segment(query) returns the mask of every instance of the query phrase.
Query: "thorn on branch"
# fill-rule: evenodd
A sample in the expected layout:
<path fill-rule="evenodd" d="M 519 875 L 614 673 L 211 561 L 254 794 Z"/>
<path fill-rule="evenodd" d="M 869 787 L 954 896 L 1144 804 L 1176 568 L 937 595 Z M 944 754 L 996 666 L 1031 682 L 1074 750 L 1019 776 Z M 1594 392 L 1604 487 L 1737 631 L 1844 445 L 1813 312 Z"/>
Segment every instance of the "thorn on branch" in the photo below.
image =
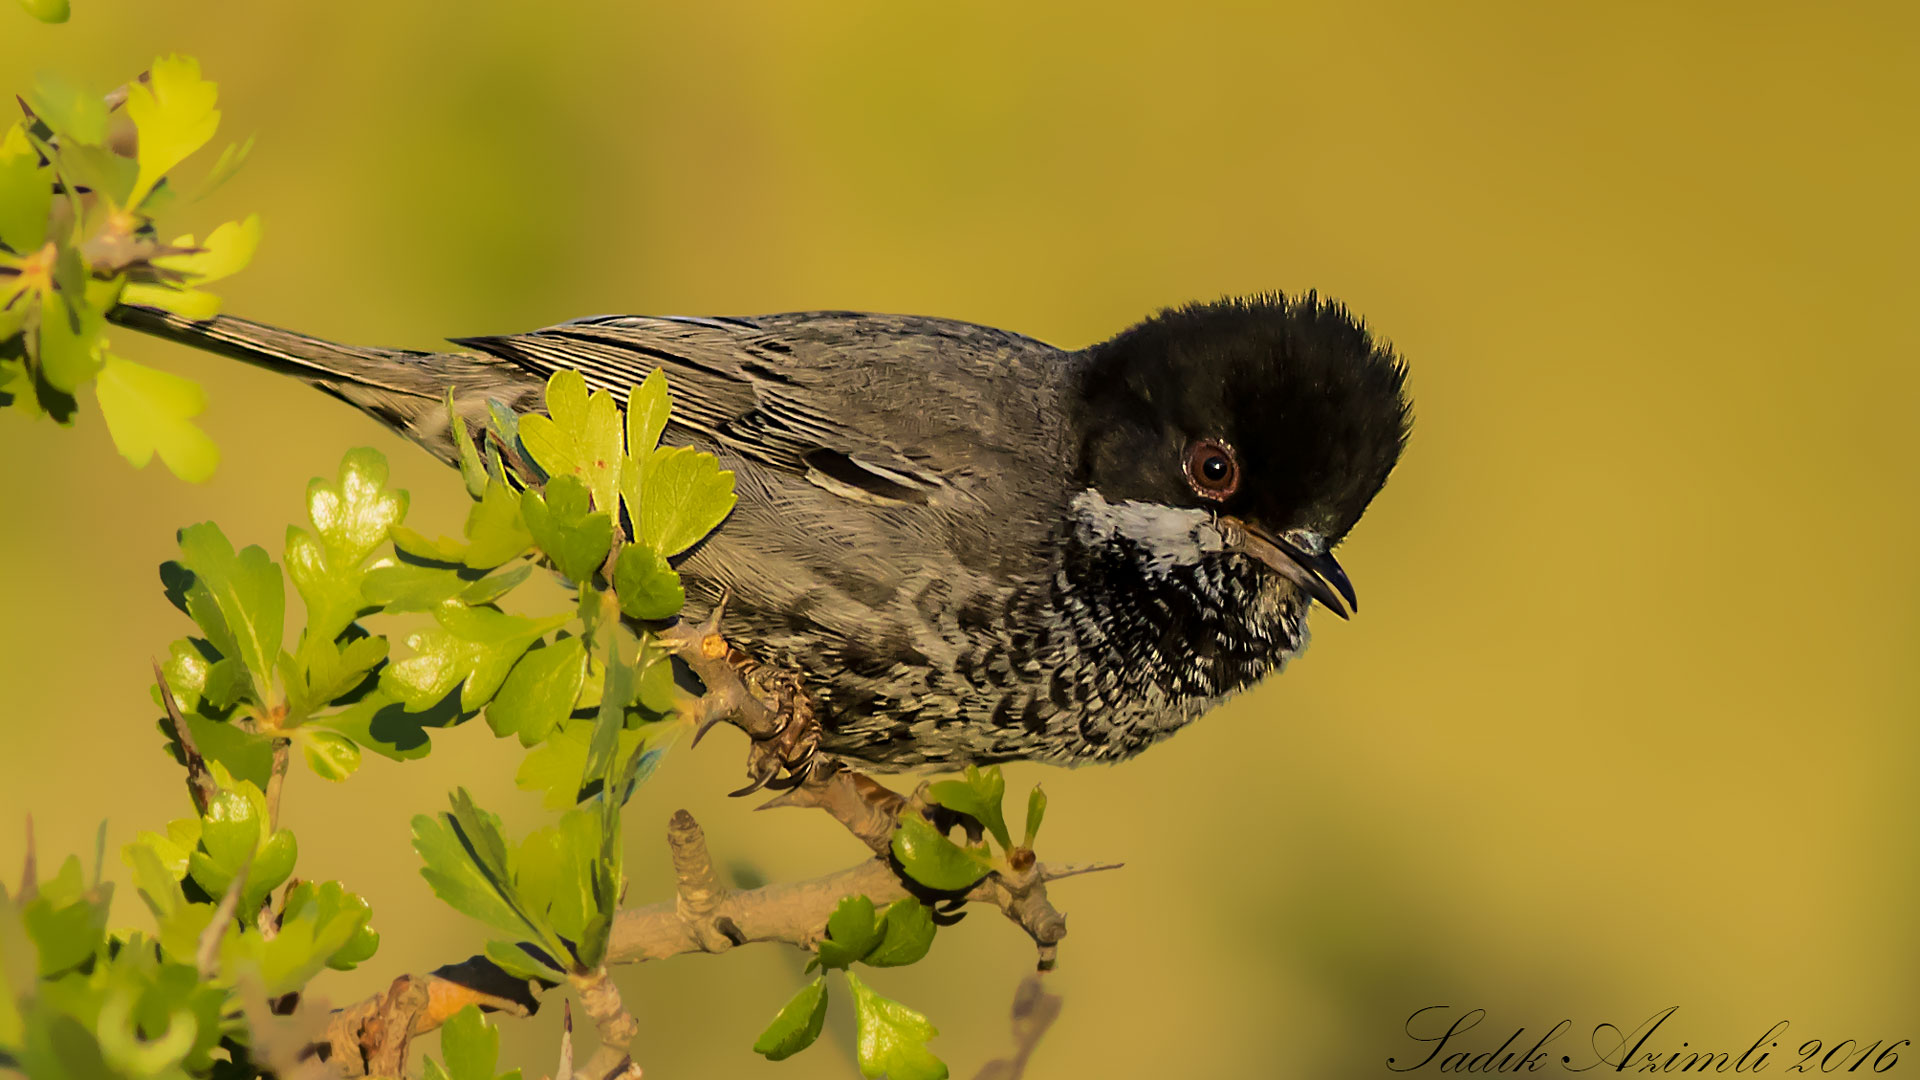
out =
<path fill-rule="evenodd" d="M 689 953 L 715 952 L 754 942 L 776 942 L 804 949 L 816 946 L 831 915 L 845 896 L 866 895 L 878 906 L 913 895 L 890 861 L 870 856 L 842 870 L 807 880 L 737 890 L 722 886 L 697 821 L 683 811 L 672 817 L 667 834 L 679 888 L 673 899 L 617 912 L 604 961 L 607 966 L 656 960 Z M 526 1017 L 538 1009 L 536 996 L 547 984 L 516 979 L 482 955 L 413 979 L 426 988 L 427 1007 L 412 1016 L 412 1035 L 435 1029 L 469 1003 Z M 1049 902 L 1044 884 L 1060 878 L 1114 868 L 1118 864 L 1036 865 L 1019 874 L 992 874 L 956 903 L 993 903 L 1037 943 L 1040 969 L 1052 968 L 1066 920 Z M 914 804 L 859 773 L 840 770 L 773 800 L 768 805 L 821 805 L 858 835 L 863 814 L 885 824 L 872 834 L 887 839 L 901 809 Z M 384 1046 L 384 1031 L 397 1030 L 387 1013 L 391 990 L 335 1014 L 326 1034 L 343 1076 L 362 1076 L 372 1056 L 358 1048 Z M 634 1068 L 624 1048 L 590 1062 L 599 1072 L 577 1066 L 572 1074 L 601 1080 L 616 1070 Z"/>
<path fill-rule="evenodd" d="M 553 1080 L 573 1080 L 573 1057 L 572 1038 L 573 1024 L 570 1002 L 563 1002 L 563 1027 L 559 1061 Z"/>
<path fill-rule="evenodd" d="M 688 712 L 696 727 L 696 740 L 719 721 L 731 721 L 755 739 L 768 739 L 779 733 L 781 722 L 777 714 L 753 694 L 731 659 L 732 649 L 718 628 L 728 599 L 724 596 L 697 626 L 684 621 L 659 633 L 659 640 L 698 677 L 706 691 Z"/>
<path fill-rule="evenodd" d="M 1066 864 L 1056 866 L 1050 865 L 1042 866 L 1040 876 L 1043 881 L 1052 881 L 1085 874 L 1108 871 L 1123 868 L 1125 864 L 1118 862 L 1101 862 L 1099 863 Z"/>
<path fill-rule="evenodd" d="M 276 736 L 272 742 L 272 767 L 265 794 L 268 816 L 268 828 L 270 833 L 278 829 L 279 810 L 286 776 L 290 763 L 290 739 Z"/>
<path fill-rule="evenodd" d="M 192 735 L 158 661 L 153 661 L 153 669 L 164 707 L 188 774 L 189 791 L 197 811 L 203 816 L 217 791 L 217 786 Z"/>
<path fill-rule="evenodd" d="M 196 966 L 202 981 L 209 979 L 218 971 L 219 948 L 228 927 L 234 918 L 251 868 L 254 854 L 250 852 L 243 861 L 222 898 L 211 920 L 199 939 L 196 954 Z"/>

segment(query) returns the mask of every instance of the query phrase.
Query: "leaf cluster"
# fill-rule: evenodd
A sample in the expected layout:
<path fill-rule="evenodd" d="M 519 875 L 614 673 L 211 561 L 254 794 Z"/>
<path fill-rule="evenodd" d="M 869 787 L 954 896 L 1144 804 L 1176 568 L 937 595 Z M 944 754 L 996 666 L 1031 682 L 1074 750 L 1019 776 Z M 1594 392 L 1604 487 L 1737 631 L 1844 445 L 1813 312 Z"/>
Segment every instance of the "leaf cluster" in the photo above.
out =
<path fill-rule="evenodd" d="M 347 970 L 374 955 L 379 943 L 366 902 L 337 882 L 302 881 L 285 890 L 277 907 L 268 896 L 292 875 L 297 854 L 292 832 L 272 827 L 260 788 L 213 765 L 216 790 L 203 815 L 171 822 L 164 833 L 145 832 L 121 852 L 156 929 L 153 933 L 107 931 L 111 889 L 96 867 L 91 885 L 84 882 L 78 858 L 69 857 L 54 878 L 37 882 L 31 866 L 12 895 L 0 886 L 0 1056 L 36 1078 L 126 1077 L 156 1080 L 201 1076 L 247 1063 L 252 1048 L 243 1003 L 248 994 L 284 995 L 298 991 L 323 969 Z"/>
<path fill-rule="evenodd" d="M 889 1076 L 896 1080 L 945 1080 L 947 1066 L 925 1046 L 937 1031 L 924 1015 L 873 991 L 851 970 L 855 962 L 874 967 L 904 966 L 924 958 L 936 933 L 932 911 L 915 898 L 902 898 L 876 914 L 875 904 L 865 896 L 844 897 L 833 913 L 808 969 L 842 969 L 854 1001 L 857 1055 L 861 1075 L 870 1078 Z M 785 1004 L 753 1046 L 755 1051 L 776 1062 L 808 1048 L 821 1034 L 829 995 L 825 970 Z"/>
<path fill-rule="evenodd" d="M 517 976 L 552 981 L 603 972 L 611 924 L 623 887 L 619 811 L 681 731 L 670 663 L 642 622 L 677 614 L 684 594 L 669 558 L 697 541 L 732 509 L 732 479 L 709 455 L 656 445 L 672 405 L 659 378 L 628 397 L 629 422 L 605 394 L 588 396 L 577 375 L 554 380 L 545 415 L 495 415 L 483 455 L 462 425 L 456 433 L 474 501 L 460 539 L 429 540 L 407 529 L 408 494 L 390 487 L 386 459 L 370 448 L 347 452 L 336 475 L 308 484 L 303 520 L 288 528 L 278 559 L 258 544 L 238 547 L 212 522 L 180 530 L 178 557 L 161 567 L 165 594 L 194 624 L 161 665 L 161 729 L 178 761 L 205 770 L 200 812 L 141 835 L 122 852 L 156 927 L 152 934 L 108 934 L 106 885 L 82 886 L 76 861 L 43 886 L 29 880 L 17 898 L 0 898 L 0 1064 L 30 1063 L 32 1075 L 161 1077 L 252 1074 L 245 995 L 298 996 L 322 970 L 352 968 L 378 948 L 366 903 L 338 882 L 295 881 L 297 844 L 271 797 L 294 746 L 315 775 L 345 781 L 368 751 L 402 761 L 430 751 L 429 730 L 484 714 L 495 733 L 529 747 L 519 780 L 564 813 L 517 843 L 462 789 L 448 813 L 413 823 L 426 881 L 446 902 L 497 932 L 486 953 Z M 493 1034 L 477 1021 L 457 1021 L 435 1075 L 492 1078 Z M 520 614 L 501 605 L 543 567 L 574 596 L 549 615 Z"/>
<path fill-rule="evenodd" d="M 1033 863 L 1033 844 L 1045 815 L 1048 799 L 1038 785 L 1029 794 L 1022 842 L 1014 844 L 1004 816 L 1005 779 L 998 765 L 984 769 L 969 764 L 962 778 L 930 784 L 931 800 L 963 822 L 971 823 L 976 842 L 957 843 L 925 816 L 914 812 L 904 814 L 892 839 L 892 852 L 910 877 L 928 888 L 945 892 L 964 892 L 994 871 L 1020 871 Z M 998 844 L 997 856 L 986 837 Z"/>
<path fill-rule="evenodd" d="M 261 225 L 258 216 L 222 223 L 200 238 L 188 232 L 163 241 L 156 220 L 181 204 L 200 200 L 231 176 L 246 159 L 252 141 L 228 146 L 192 191 L 176 179 L 179 166 L 213 140 L 220 121 L 215 84 L 203 78 L 196 59 L 171 55 L 158 59 L 140 78 L 105 96 L 48 75 L 21 97 L 25 117 L 0 131 L 0 408 L 71 424 L 78 394 L 90 383 L 115 446 L 137 468 L 158 455 L 177 476 L 203 481 L 217 465 L 218 449 L 192 419 L 206 407 L 203 391 L 192 381 L 127 360 L 110 350 L 106 315 L 118 303 L 151 305 L 197 320 L 216 315 L 221 301 L 203 287 L 244 269 L 260 243 Z M 64 21 L 65 3 L 27 5 L 48 21 Z"/>

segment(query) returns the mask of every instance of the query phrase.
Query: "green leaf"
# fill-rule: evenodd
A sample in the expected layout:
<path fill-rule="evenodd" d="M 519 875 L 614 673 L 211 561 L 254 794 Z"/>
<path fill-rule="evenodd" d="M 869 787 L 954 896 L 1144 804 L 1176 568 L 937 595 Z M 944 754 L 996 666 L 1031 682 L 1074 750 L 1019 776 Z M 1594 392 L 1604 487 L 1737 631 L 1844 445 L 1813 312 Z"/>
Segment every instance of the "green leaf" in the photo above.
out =
<path fill-rule="evenodd" d="M 656 450 L 644 465 L 638 517 L 638 541 L 668 557 L 688 549 L 721 524 L 735 504 L 733 472 L 721 470 L 715 456 L 683 446 Z"/>
<path fill-rule="evenodd" d="M 201 78 L 198 60 L 174 55 L 156 61 L 149 70 L 147 81 L 131 83 L 125 109 L 137 127 L 139 175 L 130 202 L 138 206 L 165 174 L 208 142 L 216 131 L 221 116 L 215 108 L 217 93 L 216 85 Z"/>
<path fill-rule="evenodd" d="M 53 878 L 40 882 L 24 881 L 20 920 L 38 953 L 40 977 L 50 979 L 91 960 L 105 943 L 111 886 L 98 886 L 90 890 L 85 886 L 79 859 L 70 855 Z M 32 894 L 26 892 L 25 886 L 33 886 Z"/>
<path fill-rule="evenodd" d="M 570 475 L 582 482 L 591 495 L 594 508 L 611 515 L 615 510 L 622 459 L 620 412 L 611 395 L 601 390 L 589 396 L 584 379 L 576 370 L 561 370 L 551 375 L 546 388 L 547 415 L 527 414 L 519 419 L 519 437 L 536 462 L 553 480 Z"/>
<path fill-rule="evenodd" d="M 459 597 L 461 602 L 470 606 L 479 606 L 493 603 L 510 591 L 526 581 L 532 573 L 533 565 L 523 563 L 516 567 L 496 573 L 473 582 L 460 592 Z"/>
<path fill-rule="evenodd" d="M 100 199 L 103 207 L 126 207 L 138 175 L 138 162 L 105 145 L 93 146 L 64 142 L 57 151 L 58 166 L 63 178 L 80 187 L 91 188 Z M 148 202 L 151 208 L 166 202 L 164 189 Z"/>
<path fill-rule="evenodd" d="M 390 531 L 390 537 L 395 547 L 404 554 L 419 560 L 456 566 L 462 565 L 468 545 L 463 541 L 447 537 L 432 539 L 408 527 L 395 525 Z"/>
<path fill-rule="evenodd" d="M 472 607 L 448 601 L 433 612 L 441 627 L 415 632 L 406 639 L 415 655 L 389 665 L 382 670 L 381 685 L 415 712 L 433 706 L 459 685 L 461 707 L 475 712 L 495 694 L 516 661 L 536 639 L 566 623 L 571 616 L 563 614 L 539 620 L 509 615 L 489 607 Z"/>
<path fill-rule="evenodd" d="M 250 136 L 240 143 L 230 144 L 224 148 L 215 164 L 201 182 L 191 201 L 197 202 L 211 194 L 237 173 L 249 156 L 254 146 L 254 137 Z"/>
<path fill-rule="evenodd" d="M 855 999 L 858 1062 L 861 1076 L 874 1080 L 884 1075 L 893 1080 L 946 1080 L 948 1067 L 927 1049 L 926 1042 L 939 1033 L 925 1016 L 897 1002 L 874 993 L 849 970 L 845 976 Z"/>
<path fill-rule="evenodd" d="M 191 420 L 205 409 L 205 392 L 194 381 L 106 354 L 94 390 L 110 435 L 117 450 L 136 468 L 144 467 L 156 452 L 175 475 L 191 482 L 201 482 L 210 477 L 220 460 L 217 445 Z"/>
<path fill-rule="evenodd" d="M 515 785 L 523 790 L 542 792 L 542 806 L 550 810 L 563 810 L 576 804 L 580 796 L 590 742 L 597 725 L 595 721 L 569 718 L 553 730 L 546 740 L 526 754 L 515 776 Z M 623 761 L 647 741 L 649 727 L 641 729 L 626 729 L 619 732 L 617 754 Z M 677 729 L 683 725 L 671 725 Z"/>
<path fill-rule="evenodd" d="M 579 637 L 562 637 L 550 646 L 530 649 L 514 667 L 492 702 L 487 706 L 486 721 L 497 736 L 517 735 L 523 746 L 531 747 L 545 740 L 573 708 L 585 678 L 586 660 L 584 645 Z"/>
<path fill-rule="evenodd" d="M 272 754 L 271 739 L 264 734 L 245 731 L 225 718 L 244 690 L 248 677 L 237 660 L 225 659 L 211 663 L 190 640 L 174 641 L 169 659 L 162 666 L 163 675 L 173 690 L 193 740 L 206 760 L 223 765 L 233 777 L 252 781 L 256 787 L 264 787 L 270 775 Z M 175 742 L 170 723 L 162 719 L 160 726 L 175 760 L 184 766 L 184 755 Z M 210 610 L 214 606 L 201 587 L 197 603 Z M 157 686 L 152 693 L 157 706 L 160 702 Z"/>
<path fill-rule="evenodd" d="M 915 898 L 908 897 L 896 901 L 889 905 L 879 919 L 880 942 L 862 958 L 862 962 L 873 967 L 905 966 L 920 961 L 929 950 L 935 935 L 935 926 L 930 909 Z"/>
<path fill-rule="evenodd" d="M 240 660 L 253 678 L 254 701 L 265 705 L 268 685 L 279 654 L 283 632 L 285 593 L 280 569 L 259 546 L 249 546 L 236 553 L 217 525 L 210 522 L 187 527 L 178 534 L 183 563 L 217 608 Z M 218 648 L 222 644 L 214 626 L 201 623 Z"/>
<path fill-rule="evenodd" d="M 967 765 L 964 780 L 941 781 L 930 786 L 930 796 L 941 806 L 969 815 L 986 827 L 999 842 L 1003 850 L 1011 849 L 1010 835 L 1004 819 L 1002 805 L 1005 789 L 1005 782 L 1000 766 L 994 765 L 984 771 L 973 765 Z"/>
<path fill-rule="evenodd" d="M 359 687 L 370 671 L 387 657 L 390 645 L 385 637 L 358 637 L 342 645 L 324 638 L 303 647 L 304 663 L 298 672 L 301 688 L 290 708 L 289 716 L 281 722 L 283 727 L 296 725 L 315 709 L 324 707 Z"/>
<path fill-rule="evenodd" d="M 753 1045 L 753 1050 L 771 1061 L 783 1060 L 805 1049 L 815 1041 L 821 1032 L 825 1018 L 827 1001 L 825 975 L 820 975 L 787 1002 Z"/>
<path fill-rule="evenodd" d="M 51 24 L 65 23 L 70 16 L 70 5 L 68 0 L 21 0 L 21 6 L 33 17 L 43 22 Z"/>
<path fill-rule="evenodd" d="M 437 896 L 463 914 L 516 937 L 532 937 L 546 947 L 552 939 L 545 926 L 522 909 L 512 885 L 513 876 L 498 817 L 475 806 L 463 787 L 453 794 L 453 811 L 433 818 L 422 815 L 413 818 L 413 846 L 424 862 L 421 872 Z"/>
<path fill-rule="evenodd" d="M 313 534 L 294 526 L 288 529 L 286 556 L 289 573 L 308 610 L 308 623 L 302 653 L 335 639 L 368 605 L 382 602 L 363 594 L 370 573 L 362 565 L 388 538 L 392 529 L 404 519 L 410 503 L 406 492 L 387 488 L 389 472 L 385 456 L 370 448 L 356 448 L 345 453 L 335 482 L 314 478 L 307 487 L 307 508 Z"/>
<path fill-rule="evenodd" d="M 575 582 L 587 582 L 605 561 L 612 541 L 612 519 L 607 513 L 590 511 L 589 491 L 576 476 L 563 474 L 554 476 L 548 483 L 544 494 L 534 489 L 525 490 L 521 499 L 522 514 L 534 539 L 563 575 Z"/>
<path fill-rule="evenodd" d="M 596 811 L 582 806 L 565 813 L 556 824 L 535 831 L 523 841 L 514 858 L 515 888 L 523 906 L 543 919 L 561 939 L 575 944 L 583 968 L 590 969 L 598 964 L 598 958 L 588 955 L 591 946 L 602 944 L 586 941 L 599 915 L 605 913 L 596 896 L 593 885 L 595 872 L 600 857 L 602 836 Z"/>
<path fill-rule="evenodd" d="M 657 446 L 671 414 L 671 405 L 665 375 L 659 367 L 655 367 L 638 386 L 630 387 L 625 414 L 627 433 L 627 453 L 636 460 L 645 460 Z"/>
<path fill-rule="evenodd" d="M 291 889 L 286 899 L 282 920 L 283 927 L 287 921 L 310 918 L 324 926 L 345 916 L 358 927 L 339 947 L 325 957 L 325 966 L 338 970 L 351 970 L 359 963 L 371 958 L 377 950 L 380 935 L 369 925 L 372 910 L 364 898 L 347 890 L 340 882 L 303 882 Z M 338 936 L 330 932 L 327 937 Z"/>
<path fill-rule="evenodd" d="M 193 321 L 208 320 L 219 314 L 222 304 L 220 297 L 213 293 L 194 288 L 151 282 L 131 282 L 125 287 L 123 302 L 159 308 Z"/>
<path fill-rule="evenodd" d="M 264 795 L 252 782 L 234 780 L 218 767 L 214 772 L 221 788 L 213 795 L 203 816 L 198 847 L 188 855 L 188 873 L 208 896 L 222 897 L 239 873 L 247 873 L 239 907 L 242 914 L 257 911 L 269 893 L 290 876 L 298 854 L 294 835 L 287 829 L 270 830 Z"/>
<path fill-rule="evenodd" d="M 566 973 L 535 957 L 524 945 L 500 940 L 489 940 L 484 947 L 485 955 L 504 971 L 516 978 L 526 980 L 538 979 L 552 983 L 565 980 Z"/>
<path fill-rule="evenodd" d="M 53 170 L 40 166 L 36 153 L 0 154 L 0 239 L 17 253 L 24 255 L 39 249 L 46 239 L 52 196 Z M 23 308 L 26 301 L 15 301 Z"/>
<path fill-rule="evenodd" d="M 46 414 L 39 400 L 39 387 L 23 356 L 0 358 L 0 408 L 12 407 L 28 419 L 37 419 Z M 18 332 L 26 314 L 27 304 L 23 300 L 10 310 L 0 307 L 0 347 Z"/>
<path fill-rule="evenodd" d="M 374 954 L 379 937 L 366 925 L 371 911 L 363 899 L 344 890 L 338 883 L 330 882 L 317 887 L 308 882 L 291 890 L 283 917 L 273 939 L 267 940 L 251 925 L 222 942 L 221 959 L 223 970 L 256 972 L 268 996 L 277 996 L 302 988 L 325 967 L 347 970 Z"/>
<path fill-rule="evenodd" d="M 874 904 L 865 896 L 850 896 L 842 899 L 828 920 L 827 935 L 817 945 L 817 960 L 823 968 L 847 968 L 863 958 L 882 941 L 882 933 L 876 921 Z"/>
<path fill-rule="evenodd" d="M 47 72 L 40 75 L 26 98 L 31 109 L 63 142 L 97 145 L 106 140 L 108 113 L 104 96 L 88 88 L 70 83 L 58 74 Z"/>
<path fill-rule="evenodd" d="M 302 728 L 294 731 L 294 737 L 301 745 L 302 753 L 310 768 L 321 778 L 337 782 L 344 780 L 359 768 L 361 759 L 360 750 L 352 741 L 341 735 L 331 731 Z"/>
<path fill-rule="evenodd" d="M 431 1058 L 426 1059 L 430 1076 L 437 1074 L 449 1080 L 518 1080 L 520 1073 L 517 1069 L 497 1077 L 494 1071 L 498 1057 L 499 1035 L 497 1029 L 486 1023 L 477 1005 L 468 1005 L 448 1019 L 441 1028 L 441 1048 L 445 1063 L 443 1068 Z"/>
<path fill-rule="evenodd" d="M 635 691 L 635 668 L 625 657 L 625 645 L 631 641 L 628 635 L 617 628 L 607 636 L 607 650 L 605 655 L 606 675 L 596 721 L 580 781 L 583 790 L 597 781 L 611 787 L 613 766 L 618 759 L 619 736 L 625 727 L 625 709 L 632 703 Z"/>
<path fill-rule="evenodd" d="M 655 652 L 648 655 L 647 664 L 639 679 L 636 702 L 643 710 L 658 716 L 667 716 L 675 711 L 681 692 L 675 682 L 672 664 L 669 657 L 663 653 Z"/>
<path fill-rule="evenodd" d="M 173 241 L 172 247 L 194 249 L 184 254 L 160 256 L 151 260 L 155 266 L 186 275 L 195 286 L 223 279 L 237 273 L 249 263 L 257 250 L 262 234 L 262 224 L 258 214 L 253 214 L 242 221 L 225 223 L 219 226 L 202 241 L 197 243 L 191 234 L 178 237 Z"/>
<path fill-rule="evenodd" d="M 504 482 L 490 479 L 478 502 L 470 509 L 465 531 L 470 543 L 460 558 L 469 568 L 490 569 L 519 556 L 532 546 L 534 537 L 523 514 L 521 498 Z"/>
<path fill-rule="evenodd" d="M 412 760 L 427 756 L 432 747 L 424 728 L 442 725 L 458 718 L 457 702 L 445 702 L 436 710 L 413 712 L 383 690 L 376 687 L 342 711 L 310 720 L 306 726 L 336 732 L 364 748 L 396 761 Z"/>
<path fill-rule="evenodd" d="M 1043 821 L 1047 807 L 1047 797 L 1040 786 L 1036 785 L 1032 790 L 1029 797 L 1025 824 L 1023 846 L 1031 850 Z"/>
<path fill-rule="evenodd" d="M 678 613 L 684 605 L 685 593 L 679 575 L 659 553 L 650 548 L 635 544 L 623 546 L 616 563 L 614 584 L 622 612 L 632 618 L 646 620 L 667 619 Z"/>
<path fill-rule="evenodd" d="M 974 848 L 963 848 L 955 844 L 918 813 L 910 812 L 902 815 L 899 826 L 893 835 L 891 849 L 911 877 L 930 888 L 945 891 L 958 891 L 970 888 L 990 872 L 991 866 L 987 853 Z"/>
<path fill-rule="evenodd" d="M 176 883 L 185 877 L 192 852 L 198 849 L 203 828 L 203 821 L 198 816 L 170 821 L 165 836 L 148 830 L 140 832 L 126 850 L 130 851 L 136 847 L 149 851 Z"/>
<path fill-rule="evenodd" d="M 487 471 L 469 431 L 465 420 L 458 410 L 452 388 L 449 384 L 443 401 L 448 413 L 450 428 L 458 457 L 458 462 L 464 483 L 471 498 L 476 501 L 482 499 L 489 480 Z"/>
<path fill-rule="evenodd" d="M 317 477 L 309 482 L 307 500 L 310 520 L 324 545 L 330 563 L 338 572 L 357 567 L 388 539 L 390 528 L 404 519 L 410 503 L 406 492 L 387 488 L 389 469 L 385 456 L 375 449 L 364 447 L 349 450 L 343 457 L 336 482 L 330 483 Z"/>
<path fill-rule="evenodd" d="M 48 296 L 43 302 L 38 338 L 38 350 L 42 375 L 51 386 L 70 395 L 100 370 L 104 362 L 102 347 L 105 322 L 101 312 L 83 300 L 76 306 L 73 292 L 61 291 Z"/>
<path fill-rule="evenodd" d="M 453 568 L 403 563 L 395 563 L 371 568 L 366 574 L 360 590 L 364 600 L 390 614 L 431 611 L 464 592 L 469 585 Z"/>

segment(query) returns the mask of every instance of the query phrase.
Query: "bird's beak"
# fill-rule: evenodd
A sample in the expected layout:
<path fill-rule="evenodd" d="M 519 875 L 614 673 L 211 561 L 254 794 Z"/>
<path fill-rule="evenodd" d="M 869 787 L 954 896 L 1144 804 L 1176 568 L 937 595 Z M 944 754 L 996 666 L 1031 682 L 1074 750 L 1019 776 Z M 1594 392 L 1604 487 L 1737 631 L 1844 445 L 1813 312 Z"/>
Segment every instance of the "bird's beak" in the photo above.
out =
<path fill-rule="evenodd" d="M 1275 536 L 1236 517 L 1224 516 L 1221 520 L 1227 548 L 1253 557 L 1296 584 L 1315 600 L 1344 619 L 1349 617 L 1349 609 L 1357 612 L 1357 598 L 1349 579 L 1331 553 L 1317 553 L 1312 549 L 1322 546 L 1317 539 L 1301 532 L 1291 532 L 1283 536 Z"/>

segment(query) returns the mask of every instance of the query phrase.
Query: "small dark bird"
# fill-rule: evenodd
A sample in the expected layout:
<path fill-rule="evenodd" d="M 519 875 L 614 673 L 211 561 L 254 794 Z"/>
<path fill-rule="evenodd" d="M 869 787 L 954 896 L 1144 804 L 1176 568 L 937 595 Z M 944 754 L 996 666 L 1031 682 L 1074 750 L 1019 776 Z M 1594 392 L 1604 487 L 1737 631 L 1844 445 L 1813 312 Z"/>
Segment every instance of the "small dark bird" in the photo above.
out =
<path fill-rule="evenodd" d="M 1308 644 L 1307 612 L 1315 601 L 1345 618 L 1356 594 L 1332 553 L 1385 483 L 1410 434 L 1405 365 L 1341 306 L 1313 296 L 1231 299 L 1167 310 L 1104 342 L 1072 352 L 1002 330 L 936 318 L 829 311 L 732 318 L 610 316 L 583 319 L 523 334 L 455 340 L 470 352 L 436 353 L 344 346 L 225 316 L 198 323 L 152 309 L 120 308 L 117 322 L 296 376 L 366 412 L 448 463 L 455 462 L 446 398 L 471 425 L 483 425 L 489 398 L 521 412 L 540 410 L 545 378 L 567 367 L 620 398 L 657 366 L 666 370 L 676 403 L 666 439 L 712 451 L 736 476 L 738 504 L 726 524 L 683 560 L 692 618 L 727 593 L 726 635 L 755 661 L 803 679 L 819 719 L 819 752 L 889 770 L 1030 759 L 1070 764 L 1127 759 L 1280 668 Z"/>

